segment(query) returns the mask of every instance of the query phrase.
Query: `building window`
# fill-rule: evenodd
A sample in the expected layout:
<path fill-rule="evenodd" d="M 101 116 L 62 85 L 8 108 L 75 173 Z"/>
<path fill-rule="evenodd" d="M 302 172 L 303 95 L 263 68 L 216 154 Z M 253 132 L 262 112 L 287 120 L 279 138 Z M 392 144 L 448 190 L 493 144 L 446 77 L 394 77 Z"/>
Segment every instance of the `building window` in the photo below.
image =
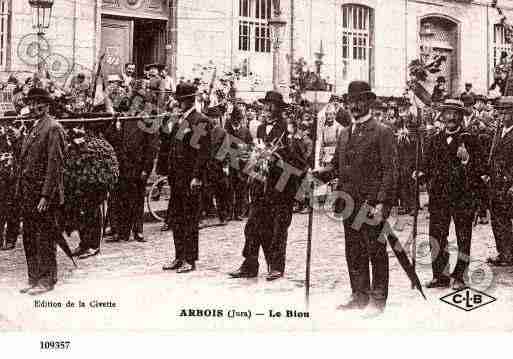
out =
<path fill-rule="evenodd" d="M 270 30 L 268 22 L 271 18 L 272 6 L 272 0 L 239 0 L 239 50 L 244 51 L 262 52 L 267 53 L 271 52 L 271 43 Z"/>
<path fill-rule="evenodd" d="M 348 67 L 353 69 L 353 71 L 348 72 L 349 76 L 360 79 L 370 81 L 372 80 L 372 72 L 373 40 L 373 10 L 369 7 L 358 5 L 349 4 L 342 6 L 342 56 Z"/>
<path fill-rule="evenodd" d="M 5 70 L 7 62 L 8 54 L 7 55 L 8 47 L 8 41 L 9 31 L 10 17 L 9 4 L 10 0 L 0 0 L 0 69 Z"/>
<path fill-rule="evenodd" d="M 502 51 L 507 53 L 509 58 L 512 53 L 511 48 L 511 44 L 506 42 L 506 35 L 504 26 L 501 24 L 494 24 L 493 47 L 493 65 L 496 66 L 500 61 Z"/>

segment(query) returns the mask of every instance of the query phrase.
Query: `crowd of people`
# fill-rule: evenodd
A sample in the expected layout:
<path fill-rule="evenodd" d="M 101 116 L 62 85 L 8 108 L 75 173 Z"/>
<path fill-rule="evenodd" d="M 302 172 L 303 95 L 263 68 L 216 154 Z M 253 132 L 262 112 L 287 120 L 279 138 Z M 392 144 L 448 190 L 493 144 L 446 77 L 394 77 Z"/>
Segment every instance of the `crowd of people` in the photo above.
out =
<path fill-rule="evenodd" d="M 70 135 L 68 126 L 59 124 L 56 118 L 93 118 L 102 114 L 104 120 L 72 123 L 74 127 L 107 141 L 114 150 L 120 174 L 114 187 L 84 208 L 78 226 L 81 242 L 71 255 L 84 259 L 99 254 L 105 216 L 110 225 L 109 242 L 146 241 L 143 231 L 144 199 L 152 173 L 167 177 L 171 195 L 162 231 L 172 231 L 176 257 L 162 268 L 184 273 L 195 270 L 199 255 L 199 234 L 203 220 L 212 215 L 217 217 L 219 227 L 247 217 L 242 266 L 230 274 L 234 278 L 257 277 L 259 249 L 263 249 L 268 267 L 267 280 L 278 280 L 285 272 L 287 233 L 294 212 L 309 212 L 308 198 L 296 196 L 309 170 L 319 177 L 338 181 L 337 188 L 351 194 L 357 208 L 370 206 L 373 216 L 382 215 L 386 220 L 392 207 L 397 207 L 400 215 L 415 214 L 419 204 L 415 186 L 418 180 L 424 182 L 429 195 L 430 233 L 443 251 L 446 247 L 450 220 L 454 219 L 461 258 L 452 276 L 447 273 L 448 254 L 439 255 L 433 262 L 434 279 L 427 286 L 431 288 L 449 286 L 451 276 L 457 289 L 466 282 L 473 222 L 487 225 L 489 209 L 499 256 L 489 260 L 490 265 L 505 266 L 513 265 L 509 195 L 513 190 L 513 165 L 507 155 L 513 104 L 506 96 L 497 100 L 473 93 L 471 84 L 466 84 L 464 92 L 456 99 L 448 99 L 444 78 L 438 78 L 432 95 L 433 106 L 420 108 L 409 96 L 378 98 L 366 82 L 352 81 L 345 96 L 334 96 L 320 114 L 306 100 L 293 104 L 285 103 L 280 93 L 271 91 L 258 101 L 247 103 L 230 92 L 217 91 L 214 101 L 208 88 L 202 92 L 199 80 L 174 82 L 162 65 L 146 65 L 143 77 L 138 78 L 135 64 L 126 64 L 123 74 L 109 74 L 100 88 L 84 74 L 78 74 L 63 88 L 43 77 L 34 74 L 21 82 L 13 75 L 3 89 L 12 91 L 14 111 L 6 113 L 0 125 L 0 226 L 2 230 L 2 250 L 14 250 L 23 220 L 23 238 L 28 267 L 29 285 L 24 291 L 36 295 L 52 290 L 57 280 L 54 237 L 59 236 L 59 210 L 66 202 L 62 174 Z M 355 219 L 353 215 L 344 220 L 347 258 L 354 299 L 340 309 L 360 309 L 370 305 L 378 312 L 384 311 L 388 289 L 388 259 L 384 245 L 375 243 L 382 229 L 382 224 L 355 230 L 349 223 Z M 497 112 L 503 117 L 503 134 L 498 136 Z M 293 173 L 284 183 L 282 175 L 289 166 Z M 369 260 L 376 268 L 371 282 L 368 266 Z M 109 203 L 107 214 L 101 213 L 99 203 Z M 136 116 L 140 121 L 125 120 L 123 116 Z M 344 205 L 337 201 L 335 210 Z"/>

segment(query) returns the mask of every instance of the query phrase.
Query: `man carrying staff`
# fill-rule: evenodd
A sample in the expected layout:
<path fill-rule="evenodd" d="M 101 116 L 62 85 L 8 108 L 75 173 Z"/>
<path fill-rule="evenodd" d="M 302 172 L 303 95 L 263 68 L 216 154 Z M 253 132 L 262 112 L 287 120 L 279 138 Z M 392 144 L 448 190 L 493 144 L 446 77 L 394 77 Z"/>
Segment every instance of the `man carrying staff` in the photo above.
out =
<path fill-rule="evenodd" d="M 37 295 L 53 290 L 57 280 L 56 244 L 55 239 L 60 235 L 57 225 L 57 213 L 59 208 L 64 202 L 64 192 L 63 175 L 64 167 L 65 135 L 62 126 L 53 118 L 49 116 L 49 112 L 52 99 L 46 90 L 34 88 L 29 91 L 27 99 L 30 104 L 32 115 L 38 120 L 23 143 L 20 157 L 16 190 L 16 197 L 22 208 L 21 212 L 24 224 L 23 235 L 23 242 L 26 256 L 28 271 L 28 286 L 20 292 L 32 295 Z"/>
<path fill-rule="evenodd" d="M 470 260 L 470 254 L 473 220 L 477 208 L 479 188 L 481 181 L 480 177 L 484 175 L 483 156 L 476 136 L 464 130 L 463 125 L 464 116 L 469 114 L 462 101 L 448 99 L 438 108 L 441 112 L 441 119 L 445 124 L 445 130 L 439 132 L 430 140 L 424 152 L 425 157 L 422 162 L 422 170 L 413 176 L 424 176 L 429 185 L 429 229 L 432 263 L 433 279 L 426 284 L 426 288 L 445 288 L 450 286 L 450 278 L 454 280 L 453 289 L 457 290 L 465 286 L 465 280 Z M 448 238 L 451 219 L 454 220 L 458 251 L 458 260 L 453 272 L 449 274 L 449 261 Z"/>
<path fill-rule="evenodd" d="M 198 259 L 198 244 L 201 203 L 201 189 L 205 180 L 207 165 L 210 155 L 210 127 L 208 119 L 195 109 L 195 101 L 197 94 L 197 87 L 189 83 L 184 83 L 177 86 L 175 98 L 179 103 L 182 114 L 177 120 L 168 122 L 169 139 L 168 178 L 172 199 L 168 208 L 169 225 L 173 233 L 173 238 L 175 246 L 175 260 L 163 266 L 163 270 L 175 270 L 179 273 L 186 273 L 196 270 L 195 264 Z"/>
<path fill-rule="evenodd" d="M 331 165 L 318 172 L 319 177 L 324 180 L 337 175 L 339 184 L 338 190 L 345 194 L 341 201 L 337 201 L 337 213 L 347 212 L 354 205 L 353 211 L 344 215 L 345 250 L 352 292 L 352 298 L 348 303 L 340 305 L 337 309 L 346 310 L 366 309 L 365 317 L 373 317 L 381 314 L 385 308 L 388 292 L 389 268 L 388 255 L 386 249 L 386 239 L 381 235 L 385 221 L 394 202 L 397 174 L 397 153 L 393 130 L 379 122 L 371 115 L 370 108 L 376 96 L 371 90 L 369 84 L 363 81 L 352 81 L 348 88 L 348 107 L 354 119 L 350 127 L 342 129 Z M 372 282 L 369 269 L 369 261 L 372 269 Z"/>

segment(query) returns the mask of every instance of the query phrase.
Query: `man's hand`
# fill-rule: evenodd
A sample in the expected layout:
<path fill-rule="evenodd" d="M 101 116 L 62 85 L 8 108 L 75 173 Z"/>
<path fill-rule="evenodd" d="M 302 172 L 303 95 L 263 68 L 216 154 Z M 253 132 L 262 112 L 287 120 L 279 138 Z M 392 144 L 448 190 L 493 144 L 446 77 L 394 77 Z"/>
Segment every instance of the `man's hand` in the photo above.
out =
<path fill-rule="evenodd" d="M 486 184 L 488 184 L 490 180 L 490 176 L 486 175 L 482 175 L 481 177 L 482 181 Z"/>
<path fill-rule="evenodd" d="M 202 182 L 198 179 L 197 178 L 193 178 L 190 184 L 191 190 L 193 191 L 197 190 L 202 186 Z"/>
<path fill-rule="evenodd" d="M 145 171 L 142 171 L 141 174 L 141 180 L 143 181 L 147 181 L 148 175 L 149 174 Z"/>
<path fill-rule="evenodd" d="M 48 202 L 46 198 L 42 196 L 37 207 L 37 211 L 40 213 L 45 212 L 48 208 Z"/>
<path fill-rule="evenodd" d="M 469 154 L 466 148 L 464 143 L 463 143 L 458 147 L 457 156 L 461 161 L 463 164 L 467 164 L 470 158 Z"/>
<path fill-rule="evenodd" d="M 511 186 L 507 192 L 507 195 L 511 197 L 513 197 L 513 186 Z"/>

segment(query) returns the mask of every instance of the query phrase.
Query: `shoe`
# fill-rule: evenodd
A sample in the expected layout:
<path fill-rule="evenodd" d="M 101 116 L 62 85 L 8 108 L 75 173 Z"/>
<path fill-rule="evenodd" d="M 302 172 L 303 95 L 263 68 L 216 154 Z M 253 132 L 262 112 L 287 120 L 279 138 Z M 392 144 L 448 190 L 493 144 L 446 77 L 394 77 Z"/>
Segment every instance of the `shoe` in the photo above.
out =
<path fill-rule="evenodd" d="M 29 284 L 29 286 L 24 288 L 19 291 L 21 294 L 25 294 L 27 293 L 32 289 L 38 285 L 34 284 Z"/>
<path fill-rule="evenodd" d="M 278 271 L 276 270 L 272 270 L 271 273 L 270 271 L 266 277 L 266 280 L 269 281 L 273 281 L 282 277 L 283 277 L 283 272 Z"/>
<path fill-rule="evenodd" d="M 100 249 L 99 248 L 93 249 L 94 248 L 90 248 L 86 250 L 85 251 L 77 257 L 80 259 L 84 259 L 98 255 L 100 253 Z"/>
<path fill-rule="evenodd" d="M 112 229 L 110 226 L 106 228 L 104 232 L 104 236 L 112 236 L 113 234 Z"/>
<path fill-rule="evenodd" d="M 241 266 L 239 269 L 233 272 L 229 273 L 229 276 L 233 278 L 254 278 L 258 276 L 258 267 L 257 265 L 256 269 L 251 270 L 246 267 L 248 266 Z"/>
<path fill-rule="evenodd" d="M 5 251 L 13 250 L 15 247 L 15 243 L 7 243 L 1 247 L 0 250 Z"/>
<path fill-rule="evenodd" d="M 454 281 L 452 287 L 453 290 L 460 290 L 466 287 L 466 285 L 463 280 L 459 279 L 454 279 Z"/>
<path fill-rule="evenodd" d="M 120 238 L 118 234 L 113 234 L 112 238 L 109 238 L 105 240 L 106 242 L 111 243 L 120 242 L 121 239 Z"/>
<path fill-rule="evenodd" d="M 34 296 L 39 295 L 52 291 L 54 288 L 54 286 L 45 286 L 40 284 L 36 286 L 35 286 L 28 291 L 27 294 Z"/>
<path fill-rule="evenodd" d="M 449 288 L 450 286 L 450 281 L 447 277 L 447 279 L 442 279 L 436 278 L 427 283 L 425 285 L 426 288 Z"/>
<path fill-rule="evenodd" d="M 145 243 L 148 241 L 144 238 L 143 234 L 139 233 L 135 233 L 137 234 L 134 234 L 134 240 L 141 243 Z"/>
<path fill-rule="evenodd" d="M 88 249 L 81 248 L 80 246 L 78 247 L 73 251 L 72 252 L 72 257 L 78 257 L 85 253 L 87 250 Z"/>
<path fill-rule="evenodd" d="M 235 214 L 232 218 L 233 221 L 243 221 L 243 220 L 240 216 L 236 215 Z"/>
<path fill-rule="evenodd" d="M 362 314 L 362 318 L 365 319 L 372 319 L 376 318 L 380 316 L 384 313 L 385 307 L 384 305 L 377 305 L 373 304 L 367 306 Z"/>
<path fill-rule="evenodd" d="M 161 232 L 166 232 L 171 230 L 171 228 L 168 224 L 164 224 L 160 229 Z"/>
<path fill-rule="evenodd" d="M 168 264 L 164 265 L 162 269 L 165 271 L 170 270 L 176 270 L 182 266 L 183 262 L 184 261 L 175 259 L 174 261 Z"/>
<path fill-rule="evenodd" d="M 224 219 L 222 220 L 220 220 L 219 224 L 218 222 L 218 226 L 224 226 L 228 225 L 228 221 Z"/>
<path fill-rule="evenodd" d="M 186 273 L 194 271 L 196 268 L 195 269 L 195 264 L 191 264 L 187 262 L 183 262 L 182 266 L 177 269 L 177 273 Z"/>
<path fill-rule="evenodd" d="M 335 309 L 344 311 L 355 310 L 362 310 L 366 308 L 368 304 L 368 300 L 362 300 L 364 299 L 359 300 L 355 299 L 351 299 L 350 301 L 344 304 L 339 305 L 339 306 Z"/>

